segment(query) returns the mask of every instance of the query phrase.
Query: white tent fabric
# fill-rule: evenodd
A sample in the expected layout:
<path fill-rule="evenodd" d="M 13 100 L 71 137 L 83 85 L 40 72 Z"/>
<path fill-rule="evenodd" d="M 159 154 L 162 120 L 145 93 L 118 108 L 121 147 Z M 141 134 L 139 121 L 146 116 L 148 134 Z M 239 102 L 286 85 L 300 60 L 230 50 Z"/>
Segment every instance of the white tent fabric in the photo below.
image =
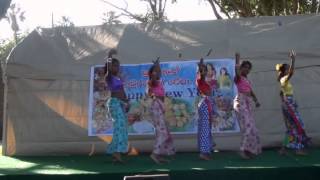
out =
<path fill-rule="evenodd" d="M 159 55 L 163 61 L 179 59 L 177 54 L 182 53 L 181 59 L 197 59 L 205 54 L 209 48 L 213 48 L 213 52 L 210 58 L 218 58 L 233 57 L 235 52 L 240 52 L 243 58 L 248 59 L 253 62 L 253 70 L 249 77 L 252 81 L 255 92 L 263 107 L 254 111 L 263 147 L 280 146 L 285 130 L 280 107 L 279 88 L 274 67 L 276 63 L 288 62 L 288 53 L 290 49 L 295 49 L 297 53 L 297 69 L 292 81 L 301 113 L 304 120 L 307 132 L 313 139 L 314 145 L 320 145 L 319 121 L 320 117 L 319 93 L 320 87 L 320 15 L 303 15 L 299 16 L 267 17 L 227 20 L 188 22 L 174 22 L 145 27 L 139 24 L 60 28 L 35 30 L 24 39 L 10 54 L 4 74 L 5 86 L 5 96 L 3 150 L 5 155 L 45 155 L 68 154 L 88 154 L 93 144 L 97 153 L 104 152 L 110 137 L 89 137 L 87 131 L 89 84 L 90 66 L 104 63 L 103 59 L 110 48 L 116 48 L 119 53 L 118 57 L 122 63 L 142 63 L 149 62 Z M 233 150 L 238 150 L 240 142 L 240 134 L 233 134 L 214 134 L 218 149 Z M 197 151 L 196 135 L 174 135 L 174 141 L 178 151 Z M 154 137 L 145 136 L 129 137 L 130 144 L 142 151 L 151 151 Z"/>

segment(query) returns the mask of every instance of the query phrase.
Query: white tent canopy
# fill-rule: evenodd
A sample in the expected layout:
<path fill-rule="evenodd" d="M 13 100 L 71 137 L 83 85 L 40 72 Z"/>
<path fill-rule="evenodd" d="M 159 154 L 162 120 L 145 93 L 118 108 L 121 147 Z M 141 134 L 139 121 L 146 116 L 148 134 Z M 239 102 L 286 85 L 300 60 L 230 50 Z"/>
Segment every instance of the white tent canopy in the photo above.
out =
<path fill-rule="evenodd" d="M 279 88 L 274 68 L 276 63 L 288 62 L 288 53 L 290 49 L 295 49 L 297 53 L 297 69 L 292 80 L 295 92 L 305 124 L 308 135 L 312 137 L 315 144 L 320 145 L 319 121 L 320 117 L 319 95 L 320 85 L 320 15 L 302 15 L 304 16 L 265 17 L 229 20 L 163 23 L 152 27 L 144 27 L 138 24 L 67 28 L 43 29 L 34 31 L 25 38 L 11 53 L 4 73 L 5 89 L 3 152 L 7 155 L 42 155 L 65 154 L 85 154 L 89 153 L 91 146 L 95 144 L 97 152 L 104 152 L 109 137 L 89 137 L 87 131 L 88 106 L 90 69 L 91 65 L 104 64 L 103 59 L 110 48 L 116 48 L 119 53 L 118 57 L 122 63 L 142 63 L 149 62 L 159 55 L 163 61 L 179 59 L 177 54 L 182 53 L 181 59 L 197 59 L 205 54 L 209 48 L 214 48 L 210 58 L 220 58 L 233 57 L 235 52 L 240 52 L 243 58 L 249 59 L 253 64 L 253 70 L 249 77 L 252 81 L 255 92 L 262 105 L 255 115 L 263 147 L 280 146 L 285 130 L 280 107 Z M 214 134 L 218 149 L 238 150 L 240 142 L 240 134 L 230 134 Z M 197 144 L 195 135 L 175 135 L 174 140 L 178 151 L 196 151 Z M 128 138 L 132 145 L 143 151 L 148 151 L 152 149 L 153 137 L 143 137 L 139 136 Z"/>

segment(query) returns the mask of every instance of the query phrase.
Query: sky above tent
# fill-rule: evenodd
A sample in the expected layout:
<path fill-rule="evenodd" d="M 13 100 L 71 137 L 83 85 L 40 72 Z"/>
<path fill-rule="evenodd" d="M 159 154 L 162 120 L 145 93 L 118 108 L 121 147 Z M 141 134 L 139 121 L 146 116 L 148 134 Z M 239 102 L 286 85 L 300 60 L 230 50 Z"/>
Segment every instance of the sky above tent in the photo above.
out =
<path fill-rule="evenodd" d="M 52 23 L 52 13 L 54 23 L 61 21 L 61 17 L 64 16 L 68 17 L 76 26 L 97 25 L 102 24 L 103 13 L 111 10 L 118 11 L 100 0 L 29 0 L 12 0 L 12 3 L 18 4 L 25 12 L 25 21 L 21 23 L 21 32 L 31 31 L 36 27 L 51 27 Z M 216 19 L 209 4 L 196 0 L 182 0 L 175 4 L 172 4 L 168 1 L 166 13 L 170 21 L 182 21 L 205 20 L 209 20 Z M 126 0 L 129 3 L 128 10 L 134 13 L 141 13 L 146 12 L 147 6 L 139 0 Z M 12 34 L 9 23 L 4 18 L 0 22 L 1 33 L 0 31 L 0 39 L 11 38 Z M 125 7 L 125 0 L 109 0 L 108 1 L 121 7 Z M 134 21 L 124 17 L 120 20 L 125 23 L 130 23 Z"/>

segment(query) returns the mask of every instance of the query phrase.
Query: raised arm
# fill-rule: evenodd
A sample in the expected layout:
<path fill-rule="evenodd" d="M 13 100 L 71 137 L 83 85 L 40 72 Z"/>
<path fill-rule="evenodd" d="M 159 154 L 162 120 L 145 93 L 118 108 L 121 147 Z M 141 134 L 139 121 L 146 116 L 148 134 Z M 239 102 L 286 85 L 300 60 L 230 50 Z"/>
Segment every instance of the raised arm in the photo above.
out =
<path fill-rule="evenodd" d="M 235 72 L 236 74 L 235 81 L 239 81 L 237 80 L 240 79 L 241 74 L 240 73 L 240 53 L 235 53 L 235 62 L 236 60 L 235 65 Z"/>
<path fill-rule="evenodd" d="M 294 50 L 291 50 L 289 54 L 289 56 L 291 60 L 291 61 L 288 74 L 288 78 L 289 80 L 292 76 L 294 72 L 295 66 L 295 60 L 296 54 Z"/>
<path fill-rule="evenodd" d="M 201 56 L 199 63 L 197 64 L 200 66 L 204 65 L 204 60 Z"/>
<path fill-rule="evenodd" d="M 202 72 L 205 71 L 205 67 L 204 60 L 201 56 L 199 63 L 198 64 L 198 71 L 200 72 L 198 72 L 200 76 L 200 79 L 203 80 L 205 79 L 205 74 Z"/>
<path fill-rule="evenodd" d="M 110 80 L 109 79 L 111 75 L 110 71 L 111 73 L 111 63 L 108 57 L 106 60 L 106 62 L 104 68 L 104 79 L 106 82 Z"/>
<path fill-rule="evenodd" d="M 160 61 L 160 57 L 157 57 L 157 60 L 155 62 L 155 67 L 156 65 L 155 69 L 156 67 L 157 77 L 159 77 L 160 78 L 162 73 L 161 70 Z"/>
<path fill-rule="evenodd" d="M 109 77 L 110 79 L 111 73 L 112 59 L 113 55 L 116 55 L 117 54 L 117 50 L 112 48 L 112 49 L 109 50 L 108 54 L 105 58 L 106 62 L 105 64 L 104 71 L 105 74 L 104 77 L 106 81 Z"/>

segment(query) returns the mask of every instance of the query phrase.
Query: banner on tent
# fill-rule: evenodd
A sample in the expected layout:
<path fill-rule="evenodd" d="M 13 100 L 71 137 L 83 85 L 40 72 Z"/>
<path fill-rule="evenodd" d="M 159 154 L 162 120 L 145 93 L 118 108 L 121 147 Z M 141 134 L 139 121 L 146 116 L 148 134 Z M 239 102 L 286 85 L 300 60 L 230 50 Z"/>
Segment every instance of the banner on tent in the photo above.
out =
<path fill-rule="evenodd" d="M 162 79 L 166 93 L 165 102 L 165 119 L 172 134 L 190 134 L 197 133 L 197 122 L 198 116 L 197 109 L 197 105 L 199 98 L 199 94 L 195 85 L 195 81 L 198 61 L 174 61 L 170 62 L 165 62 L 161 63 Z M 151 119 L 150 113 L 148 109 L 150 103 L 150 99 L 146 97 L 146 83 L 148 79 L 148 70 L 152 64 L 126 64 L 121 66 L 121 76 L 124 81 L 124 86 L 127 96 L 130 100 L 130 108 L 128 112 L 129 134 L 138 135 L 154 134 L 154 130 Z M 216 112 L 215 118 L 217 123 L 213 128 L 213 132 L 217 132 L 221 133 L 228 132 L 239 132 L 239 126 L 233 110 L 233 99 L 236 94 L 236 89 L 232 79 L 234 76 L 234 59 L 211 59 L 205 61 L 208 65 L 208 79 L 216 81 L 217 85 L 213 92 L 213 96 L 216 106 Z M 91 69 L 88 122 L 88 133 L 90 136 L 101 135 L 108 135 L 112 134 L 112 121 L 106 109 L 106 102 L 110 96 L 110 92 L 107 90 L 104 79 L 104 66 L 93 66 Z"/>

